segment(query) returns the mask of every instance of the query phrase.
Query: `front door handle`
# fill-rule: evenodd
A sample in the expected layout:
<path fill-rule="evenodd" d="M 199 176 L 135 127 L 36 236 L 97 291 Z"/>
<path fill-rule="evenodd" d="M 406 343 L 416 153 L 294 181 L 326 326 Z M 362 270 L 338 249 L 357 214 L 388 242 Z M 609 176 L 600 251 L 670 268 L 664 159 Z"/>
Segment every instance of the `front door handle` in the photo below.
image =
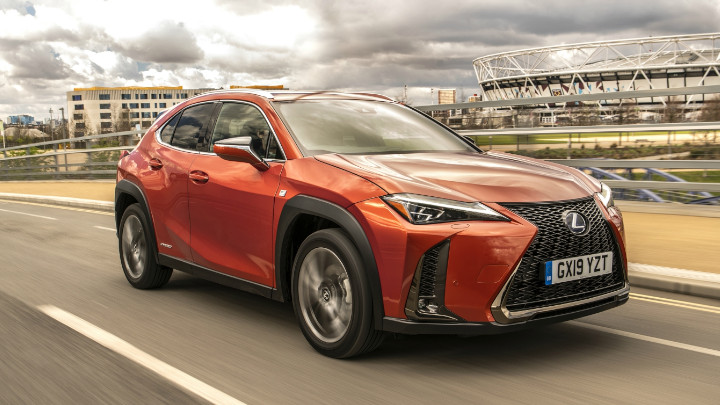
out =
<path fill-rule="evenodd" d="M 149 162 L 149 165 L 152 170 L 158 170 L 162 168 L 163 167 L 163 163 L 160 160 L 156 158 L 152 158 Z"/>
<path fill-rule="evenodd" d="M 194 170 L 189 173 L 189 177 L 192 182 L 199 184 L 203 184 L 208 182 L 209 181 L 209 177 L 207 173 L 198 170 Z"/>

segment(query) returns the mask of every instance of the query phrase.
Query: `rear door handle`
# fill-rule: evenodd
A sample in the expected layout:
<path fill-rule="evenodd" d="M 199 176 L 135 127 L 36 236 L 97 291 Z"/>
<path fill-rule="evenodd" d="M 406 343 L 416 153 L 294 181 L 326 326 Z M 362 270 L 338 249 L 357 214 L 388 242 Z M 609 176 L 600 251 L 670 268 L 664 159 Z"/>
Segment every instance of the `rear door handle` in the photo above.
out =
<path fill-rule="evenodd" d="M 199 184 L 203 184 L 208 182 L 209 181 L 209 177 L 207 173 L 198 170 L 194 170 L 189 173 L 189 177 L 192 182 Z"/>
<path fill-rule="evenodd" d="M 156 158 L 152 158 L 149 162 L 149 166 L 150 166 L 152 170 L 158 170 L 162 168 L 163 167 L 163 163 L 158 159 Z"/>

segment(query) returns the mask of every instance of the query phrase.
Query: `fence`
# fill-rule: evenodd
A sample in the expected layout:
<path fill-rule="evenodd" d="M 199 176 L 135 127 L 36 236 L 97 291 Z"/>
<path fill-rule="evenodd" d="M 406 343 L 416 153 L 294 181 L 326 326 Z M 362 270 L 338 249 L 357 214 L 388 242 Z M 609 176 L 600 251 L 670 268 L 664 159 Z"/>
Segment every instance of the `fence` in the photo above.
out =
<path fill-rule="evenodd" d="M 82 179 L 103 178 L 114 178 L 117 161 L 122 150 L 132 150 L 142 134 L 142 130 L 122 132 L 43 142 L 0 149 L 4 157 L 0 159 L 0 180 Z M 717 203 L 720 192 L 720 182 L 707 182 L 685 181 L 670 173 L 660 172 L 655 169 L 679 170 L 720 171 L 720 160 L 653 160 L 599 159 L 547 159 L 553 162 L 584 169 L 601 178 L 611 187 L 626 190 L 639 190 L 634 198 L 655 201 L 706 202 Z M 639 180 L 636 175 L 632 175 L 632 170 L 645 171 Z M 632 126 L 622 126 L 625 133 L 630 132 Z M 535 136 L 545 136 L 549 134 L 546 129 Z M 476 132 L 472 135 L 482 137 L 490 134 Z M 674 127 L 679 131 L 689 129 L 685 126 Z M 658 176 L 663 177 L 666 181 L 652 180 Z M 658 191 L 669 192 L 662 196 L 658 196 Z M 717 123 L 713 123 L 712 130 L 716 129 Z M 531 136 L 525 133 L 516 136 Z M 692 127 L 696 131 L 703 128 Z M 555 127 L 554 131 L 562 131 Z"/>
<path fill-rule="evenodd" d="M 0 160 L 0 180 L 10 180 L 78 178 L 114 178 L 116 164 L 122 150 L 132 150 L 144 131 L 127 131 L 115 133 L 49 141 L 4 148 L 0 150 L 3 156 Z"/>

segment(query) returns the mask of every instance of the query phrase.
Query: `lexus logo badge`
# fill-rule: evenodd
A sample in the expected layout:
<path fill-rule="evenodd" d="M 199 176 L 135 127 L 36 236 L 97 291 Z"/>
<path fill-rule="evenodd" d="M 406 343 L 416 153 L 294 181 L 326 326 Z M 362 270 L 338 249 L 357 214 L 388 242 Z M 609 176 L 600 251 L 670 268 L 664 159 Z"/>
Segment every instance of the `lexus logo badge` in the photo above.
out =
<path fill-rule="evenodd" d="M 564 221 L 567 228 L 574 234 L 578 236 L 585 235 L 589 229 L 589 225 L 587 219 L 580 213 L 576 211 L 569 211 L 564 214 Z"/>

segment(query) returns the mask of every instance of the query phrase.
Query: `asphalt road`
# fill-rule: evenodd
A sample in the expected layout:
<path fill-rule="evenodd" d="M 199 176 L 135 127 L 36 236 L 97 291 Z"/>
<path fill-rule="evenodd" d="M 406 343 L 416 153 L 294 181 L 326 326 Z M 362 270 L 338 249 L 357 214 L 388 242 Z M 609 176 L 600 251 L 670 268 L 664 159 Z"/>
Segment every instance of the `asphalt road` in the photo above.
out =
<path fill-rule="evenodd" d="M 462 337 L 407 336 L 388 339 L 377 351 L 357 359 L 341 361 L 322 357 L 309 347 L 298 328 L 290 306 L 214 284 L 176 272 L 166 288 L 153 291 L 135 290 L 127 283 L 120 268 L 112 215 L 0 201 L 0 403 L 184 403 L 206 403 L 187 380 L 169 380 L 175 372 L 184 373 L 223 393 L 247 404 L 428 403 L 458 404 L 479 403 L 605 403 L 702 404 L 717 403 L 720 393 L 720 301 L 635 289 L 630 302 L 620 308 L 572 322 L 500 336 Z M 66 311 L 119 338 L 174 370 L 157 373 L 83 336 L 41 312 L 39 307 L 50 305 Z M 665 301 L 645 296 L 676 300 Z"/>

